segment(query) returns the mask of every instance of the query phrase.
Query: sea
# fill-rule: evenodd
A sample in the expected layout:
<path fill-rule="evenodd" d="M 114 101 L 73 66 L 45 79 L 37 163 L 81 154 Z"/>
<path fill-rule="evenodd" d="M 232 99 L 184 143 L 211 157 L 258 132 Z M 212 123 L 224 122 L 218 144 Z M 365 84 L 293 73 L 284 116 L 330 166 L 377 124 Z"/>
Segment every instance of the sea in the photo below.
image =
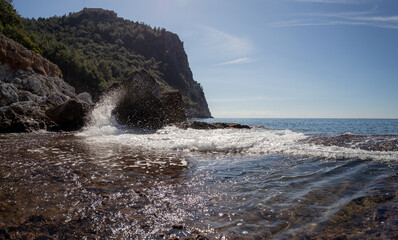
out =
<path fill-rule="evenodd" d="M 155 131 L 132 129 L 118 125 L 111 114 L 113 108 L 112 99 L 103 99 L 93 111 L 90 123 L 81 131 L 69 133 L 36 132 L 36 133 L 0 134 L 0 239 L 398 239 L 398 119 L 201 119 L 206 122 L 231 122 L 250 125 L 252 129 L 185 130 L 170 126 Z"/>

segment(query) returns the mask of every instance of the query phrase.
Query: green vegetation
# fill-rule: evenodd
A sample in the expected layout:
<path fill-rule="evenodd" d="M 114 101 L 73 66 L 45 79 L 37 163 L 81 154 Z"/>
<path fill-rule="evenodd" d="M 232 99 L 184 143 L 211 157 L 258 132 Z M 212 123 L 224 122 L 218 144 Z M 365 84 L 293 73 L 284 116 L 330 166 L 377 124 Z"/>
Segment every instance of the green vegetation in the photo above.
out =
<path fill-rule="evenodd" d="M 44 56 L 58 65 L 62 71 L 65 80 L 75 87 L 78 92 L 86 91 L 96 96 L 113 83 L 128 77 L 131 72 L 135 70 L 145 69 L 154 77 L 160 81 L 162 86 L 167 89 L 178 89 L 185 97 L 187 105 L 192 106 L 192 100 L 201 98 L 199 92 L 203 92 L 199 84 L 193 80 L 192 75 L 183 46 L 177 35 L 160 28 L 153 28 L 142 23 L 134 22 L 120 18 L 112 11 L 100 9 L 85 9 L 76 13 L 72 13 L 67 16 L 35 19 L 24 19 L 25 28 L 32 39 L 39 44 Z"/>
<path fill-rule="evenodd" d="M 0 0 L 0 33 L 14 40 L 27 48 L 35 51 L 59 66 L 66 81 L 76 88 L 77 92 L 88 92 L 96 98 L 113 83 L 127 78 L 133 71 L 144 69 L 160 82 L 161 86 L 165 89 L 178 89 L 183 96 L 184 102 L 189 114 L 194 113 L 191 117 L 197 113 L 201 116 L 210 116 L 202 87 L 193 78 L 183 46 L 183 42 L 179 39 L 177 35 L 160 28 L 153 28 L 148 25 L 119 18 L 115 12 L 101 9 L 85 9 L 76 13 L 71 13 L 67 16 L 33 19 L 22 19 L 13 7 L 12 0 Z"/>
<path fill-rule="evenodd" d="M 26 34 L 20 17 L 14 8 L 12 4 L 12 0 L 0 0 L 0 33 L 10 38 L 19 43 L 25 47 L 38 53 L 42 52 L 38 45 L 31 40 Z"/>

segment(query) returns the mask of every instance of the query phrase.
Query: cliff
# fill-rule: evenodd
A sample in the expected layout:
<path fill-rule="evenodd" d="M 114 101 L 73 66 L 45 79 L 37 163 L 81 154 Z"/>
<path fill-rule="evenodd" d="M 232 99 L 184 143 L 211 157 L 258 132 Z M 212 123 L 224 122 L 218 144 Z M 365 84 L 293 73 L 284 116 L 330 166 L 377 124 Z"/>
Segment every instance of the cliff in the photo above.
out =
<path fill-rule="evenodd" d="M 49 130 L 76 130 L 84 125 L 84 119 L 89 110 L 91 104 L 90 97 L 86 92 L 76 96 L 75 89 L 61 79 L 59 67 L 55 65 L 35 52 L 29 50 L 10 39 L 0 34 L 0 132 L 28 132 L 42 129 Z"/>
<path fill-rule="evenodd" d="M 164 29 L 154 28 L 144 24 L 127 20 L 120 18 L 112 11 L 100 9 L 85 9 L 79 12 L 60 17 L 32 19 L 25 19 L 23 22 L 28 35 L 41 47 L 43 56 L 57 64 L 61 69 L 66 81 L 76 88 L 77 92 L 88 91 L 96 98 L 111 85 L 116 82 L 120 82 L 130 76 L 132 72 L 144 69 L 153 77 L 158 80 L 164 90 L 179 90 L 182 95 L 188 118 L 205 118 L 211 116 L 201 85 L 194 80 L 182 42 L 177 35 Z"/>

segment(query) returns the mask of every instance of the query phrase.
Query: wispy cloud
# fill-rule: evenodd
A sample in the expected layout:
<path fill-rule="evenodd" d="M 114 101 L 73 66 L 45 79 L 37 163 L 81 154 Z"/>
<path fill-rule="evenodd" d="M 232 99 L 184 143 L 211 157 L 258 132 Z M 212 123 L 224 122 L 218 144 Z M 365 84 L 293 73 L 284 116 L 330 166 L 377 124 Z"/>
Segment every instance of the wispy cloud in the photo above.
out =
<path fill-rule="evenodd" d="M 200 26 L 201 32 L 200 41 L 207 53 L 218 57 L 231 58 L 241 58 L 248 55 L 254 51 L 254 47 L 250 40 L 246 38 L 230 34 L 211 27 L 205 26 Z"/>
<path fill-rule="evenodd" d="M 362 3 L 360 2 L 364 0 L 293 0 L 297 2 L 301 2 L 318 3 L 332 3 L 345 4 Z"/>
<path fill-rule="evenodd" d="M 316 26 L 348 25 L 367 26 L 373 27 L 394 29 L 398 29 L 398 15 L 382 16 L 377 11 L 377 6 L 368 11 L 364 11 L 350 12 L 314 13 L 300 14 L 296 15 L 296 19 L 271 23 L 271 26 L 278 27 L 293 27 Z M 341 2 L 338 0 L 334 1 L 330 0 L 296 0 L 294 1 L 307 2 Z"/>
<path fill-rule="evenodd" d="M 278 27 L 294 27 L 313 26 L 323 26 L 342 25 L 367 25 L 366 23 L 359 21 L 323 21 L 305 20 L 290 20 L 292 21 L 278 22 L 271 24 L 271 26 Z"/>
<path fill-rule="evenodd" d="M 233 60 L 220 63 L 216 64 L 216 66 L 222 66 L 229 65 L 240 64 L 253 62 L 256 60 L 246 57 L 242 58 L 240 58 Z"/>

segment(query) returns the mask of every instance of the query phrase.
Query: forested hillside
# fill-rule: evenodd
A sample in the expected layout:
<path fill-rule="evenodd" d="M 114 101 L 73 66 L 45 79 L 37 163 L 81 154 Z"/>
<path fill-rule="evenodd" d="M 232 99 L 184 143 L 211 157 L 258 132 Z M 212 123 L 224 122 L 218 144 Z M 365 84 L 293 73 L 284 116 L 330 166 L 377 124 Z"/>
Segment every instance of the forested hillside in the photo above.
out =
<path fill-rule="evenodd" d="M 7 37 L 12 39 L 30 50 L 40 53 L 41 51 L 37 44 L 32 41 L 25 33 L 21 18 L 14 8 L 12 4 L 12 0 L 0 0 L 0 33 Z"/>
<path fill-rule="evenodd" d="M 30 38 L 39 45 L 42 55 L 58 65 L 62 71 L 65 80 L 75 87 L 77 92 L 88 91 L 95 97 L 115 82 L 124 79 L 133 71 L 143 69 L 147 70 L 152 76 L 161 81 L 164 88 L 173 88 L 181 91 L 189 117 L 211 117 L 201 85 L 194 80 L 189 65 L 188 60 L 181 41 L 177 35 L 160 28 L 153 28 L 144 24 L 119 18 L 115 12 L 101 9 L 85 9 L 76 13 L 72 13 L 67 16 L 35 19 L 24 19 L 23 24 Z"/>

